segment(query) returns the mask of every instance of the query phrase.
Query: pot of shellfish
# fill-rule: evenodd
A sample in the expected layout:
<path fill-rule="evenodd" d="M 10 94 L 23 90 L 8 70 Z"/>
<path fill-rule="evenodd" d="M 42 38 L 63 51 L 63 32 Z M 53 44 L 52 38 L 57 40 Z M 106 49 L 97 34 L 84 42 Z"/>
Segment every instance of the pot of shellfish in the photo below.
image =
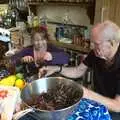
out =
<path fill-rule="evenodd" d="M 37 116 L 39 120 L 66 120 L 67 118 L 71 113 L 77 106 L 82 98 L 83 92 L 81 85 L 70 79 L 69 79 L 62 77 L 44 77 L 46 78 L 41 78 L 33 81 L 27 84 L 25 88 L 22 90 L 21 95 L 22 100 L 26 107 L 27 108 L 31 108 L 35 114 L 35 118 Z"/>

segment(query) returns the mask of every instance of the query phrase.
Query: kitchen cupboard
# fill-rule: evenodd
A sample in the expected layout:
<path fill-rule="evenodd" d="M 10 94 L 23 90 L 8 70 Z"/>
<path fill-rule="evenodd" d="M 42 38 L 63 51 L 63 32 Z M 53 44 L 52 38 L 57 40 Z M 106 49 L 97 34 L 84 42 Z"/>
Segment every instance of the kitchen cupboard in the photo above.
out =
<path fill-rule="evenodd" d="M 95 14 L 95 18 L 94 23 L 101 22 L 105 20 L 109 20 L 107 19 L 111 20 L 120 26 L 120 9 L 119 4 L 120 6 L 120 0 L 96 0 Z"/>

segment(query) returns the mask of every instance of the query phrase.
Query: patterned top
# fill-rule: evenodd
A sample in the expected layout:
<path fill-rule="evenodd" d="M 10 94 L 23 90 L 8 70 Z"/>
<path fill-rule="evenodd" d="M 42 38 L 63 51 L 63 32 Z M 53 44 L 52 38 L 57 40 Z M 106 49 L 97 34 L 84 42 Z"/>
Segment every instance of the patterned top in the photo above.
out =
<path fill-rule="evenodd" d="M 112 120 L 108 111 L 106 107 L 103 105 L 92 100 L 89 100 L 84 98 L 82 99 L 81 100 L 78 106 L 72 113 L 68 118 L 67 120 Z"/>

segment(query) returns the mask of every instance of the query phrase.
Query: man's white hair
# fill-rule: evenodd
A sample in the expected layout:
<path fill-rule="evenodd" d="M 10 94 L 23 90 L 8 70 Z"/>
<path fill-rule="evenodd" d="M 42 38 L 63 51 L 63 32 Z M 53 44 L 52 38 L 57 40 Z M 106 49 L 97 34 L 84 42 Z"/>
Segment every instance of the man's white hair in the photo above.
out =
<path fill-rule="evenodd" d="M 120 42 L 120 30 L 119 26 L 118 26 L 114 23 L 110 21 L 106 21 L 104 22 L 99 24 L 93 27 L 93 28 L 92 32 L 94 32 L 94 30 L 97 30 L 97 34 L 98 32 L 99 34 L 101 38 L 101 39 L 106 40 L 112 40 L 110 41 L 114 40 L 118 42 Z M 95 33 L 92 33 L 92 35 L 93 34 Z"/>

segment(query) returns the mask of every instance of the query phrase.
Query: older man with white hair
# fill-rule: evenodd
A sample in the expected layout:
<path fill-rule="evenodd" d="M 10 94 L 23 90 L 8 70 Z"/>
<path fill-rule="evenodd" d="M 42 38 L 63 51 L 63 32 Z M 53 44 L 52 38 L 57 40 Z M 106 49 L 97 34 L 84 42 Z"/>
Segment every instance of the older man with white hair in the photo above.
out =
<path fill-rule="evenodd" d="M 60 72 L 63 75 L 67 77 L 74 78 L 78 78 L 82 76 L 86 72 L 88 68 L 92 68 L 94 72 L 93 83 L 94 81 L 94 86 L 95 90 L 93 91 L 83 87 L 84 92 L 83 96 L 84 98 L 88 98 L 94 100 L 103 104 L 108 108 L 111 114 L 113 120 L 120 120 L 120 28 L 114 23 L 110 21 L 105 21 L 103 22 L 98 24 L 94 26 L 93 27 L 91 33 L 91 42 L 92 42 L 94 46 L 93 48 L 85 59 L 79 66 L 75 67 L 63 67 Z M 40 69 L 40 72 L 41 74 L 44 69 L 47 69 L 48 73 L 48 74 L 54 72 L 59 71 L 60 68 L 56 66 L 47 66 L 47 68 Z"/>

